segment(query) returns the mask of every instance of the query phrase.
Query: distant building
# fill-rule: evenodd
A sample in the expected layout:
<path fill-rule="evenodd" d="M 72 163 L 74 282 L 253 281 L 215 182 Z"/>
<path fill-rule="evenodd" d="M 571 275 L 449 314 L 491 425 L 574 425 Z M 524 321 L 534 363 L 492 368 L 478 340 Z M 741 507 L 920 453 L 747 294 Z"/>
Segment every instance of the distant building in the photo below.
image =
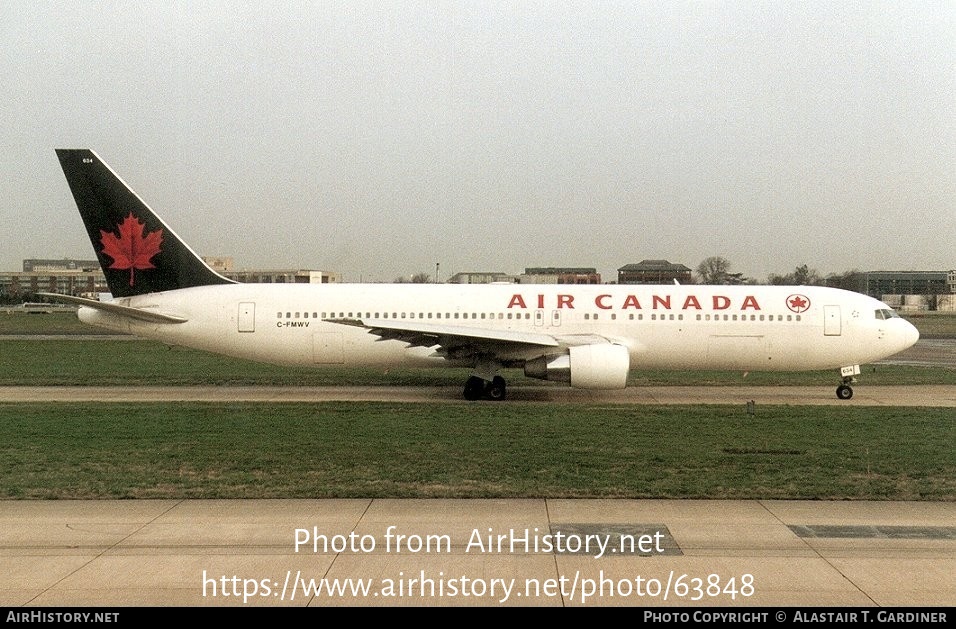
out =
<path fill-rule="evenodd" d="M 515 283 L 514 276 L 498 272 L 465 272 L 457 273 L 450 278 L 447 283 L 458 284 L 471 284 L 508 283 Z"/>
<path fill-rule="evenodd" d="M 39 292 L 48 292 L 95 298 L 100 294 L 110 292 L 98 261 L 63 259 L 23 259 L 23 272 L 0 272 L 0 301 L 13 303 Z M 312 270 L 258 270 L 232 271 L 232 258 L 202 258 L 208 264 L 218 272 L 228 278 L 243 283 L 309 283 L 313 284 L 340 283 L 342 279 L 338 273 Z"/>
<path fill-rule="evenodd" d="M 850 274 L 847 278 L 846 288 L 880 299 L 885 295 L 938 295 L 956 292 L 956 272 L 936 271 L 870 271 Z"/>
<path fill-rule="evenodd" d="M 901 313 L 936 312 L 956 312 L 956 294 L 883 294 L 880 300 Z"/>
<path fill-rule="evenodd" d="M 202 260 L 210 267 L 214 270 L 220 273 L 230 272 L 234 270 L 234 262 L 232 257 L 212 256 L 201 256 Z"/>
<path fill-rule="evenodd" d="M 629 264 L 618 269 L 618 284 L 673 284 L 675 280 L 681 284 L 692 284 L 692 272 L 690 268 L 682 264 L 673 264 L 666 260 L 646 260 L 636 264 Z"/>
<path fill-rule="evenodd" d="M 21 300 L 27 296 L 40 292 L 50 292 L 82 296 L 93 296 L 99 293 L 108 292 L 104 275 L 97 264 L 96 271 L 84 270 L 57 270 L 53 269 L 41 271 L 19 272 L 0 272 L 0 299 L 9 303 Z"/>
<path fill-rule="evenodd" d="M 40 292 L 53 292 L 74 295 L 84 295 L 91 296 L 107 290 L 104 276 L 97 260 L 79 260 L 68 258 L 59 259 L 23 259 L 22 264 L 23 272 L 0 272 L 0 300 L 10 303 L 21 300 L 25 297 Z"/>
<path fill-rule="evenodd" d="M 289 269 L 265 270 L 261 269 L 245 270 L 235 270 L 233 258 L 226 256 L 202 256 L 202 260 L 214 270 L 224 276 L 240 283 L 303 283 L 314 284 L 341 283 L 341 276 L 337 273 L 313 270 Z"/>
<path fill-rule="evenodd" d="M 242 271 L 219 271 L 223 276 L 241 283 L 295 283 L 314 284 L 341 283 L 340 274 L 323 271 L 305 270 L 244 270 Z"/>
<path fill-rule="evenodd" d="M 526 268 L 524 273 L 517 278 L 519 284 L 601 284 L 601 277 L 595 268 L 571 268 L 549 267 L 537 267 L 535 268 Z"/>
<path fill-rule="evenodd" d="M 100 263 L 96 260 L 78 260 L 67 258 L 61 259 L 24 259 L 22 262 L 22 269 L 24 273 L 47 271 L 93 271 L 100 270 Z"/>

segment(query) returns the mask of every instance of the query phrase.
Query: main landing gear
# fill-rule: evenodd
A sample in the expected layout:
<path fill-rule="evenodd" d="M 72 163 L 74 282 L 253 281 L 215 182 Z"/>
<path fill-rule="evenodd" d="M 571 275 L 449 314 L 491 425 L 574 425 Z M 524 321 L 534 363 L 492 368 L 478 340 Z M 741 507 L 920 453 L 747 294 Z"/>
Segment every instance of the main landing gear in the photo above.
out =
<path fill-rule="evenodd" d="M 472 376 L 466 381 L 463 394 L 465 399 L 471 401 L 482 399 L 486 399 L 496 401 L 501 401 L 505 399 L 506 395 L 506 383 L 503 377 L 499 376 L 494 376 L 490 381 L 477 376 Z"/>

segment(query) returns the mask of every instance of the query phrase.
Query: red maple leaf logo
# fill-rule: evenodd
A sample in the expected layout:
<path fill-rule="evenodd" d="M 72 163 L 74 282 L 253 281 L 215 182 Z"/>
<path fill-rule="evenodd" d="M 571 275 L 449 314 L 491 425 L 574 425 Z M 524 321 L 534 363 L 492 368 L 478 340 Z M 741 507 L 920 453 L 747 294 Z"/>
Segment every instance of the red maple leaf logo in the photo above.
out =
<path fill-rule="evenodd" d="M 162 229 L 144 235 L 145 225 L 130 213 L 118 227 L 118 238 L 114 233 L 101 230 L 102 253 L 112 258 L 113 262 L 109 268 L 122 270 L 129 269 L 130 273 L 129 285 L 134 286 L 134 269 L 150 269 L 155 268 L 150 259 L 161 251 Z"/>
<path fill-rule="evenodd" d="M 789 309 L 794 312 L 799 313 L 806 311 L 809 307 L 809 299 L 802 295 L 792 295 L 787 298 L 787 304 Z"/>

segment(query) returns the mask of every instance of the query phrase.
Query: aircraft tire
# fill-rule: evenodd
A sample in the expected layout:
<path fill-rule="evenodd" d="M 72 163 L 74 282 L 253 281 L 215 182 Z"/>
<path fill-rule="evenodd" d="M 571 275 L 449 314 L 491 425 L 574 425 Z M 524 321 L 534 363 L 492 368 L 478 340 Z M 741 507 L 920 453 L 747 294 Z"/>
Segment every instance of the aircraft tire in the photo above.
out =
<path fill-rule="evenodd" d="M 501 401 L 505 399 L 506 395 L 506 383 L 503 377 L 499 376 L 495 376 L 487 388 L 486 393 L 488 399 L 495 401 Z"/>
<path fill-rule="evenodd" d="M 466 400 L 472 401 L 480 399 L 484 395 L 485 387 L 485 381 L 477 376 L 472 376 L 466 381 L 463 395 Z"/>
<path fill-rule="evenodd" d="M 847 400 L 851 399 L 853 395 L 853 391 L 851 387 L 847 385 L 841 385 L 837 387 L 836 393 L 838 398 L 842 400 Z"/>

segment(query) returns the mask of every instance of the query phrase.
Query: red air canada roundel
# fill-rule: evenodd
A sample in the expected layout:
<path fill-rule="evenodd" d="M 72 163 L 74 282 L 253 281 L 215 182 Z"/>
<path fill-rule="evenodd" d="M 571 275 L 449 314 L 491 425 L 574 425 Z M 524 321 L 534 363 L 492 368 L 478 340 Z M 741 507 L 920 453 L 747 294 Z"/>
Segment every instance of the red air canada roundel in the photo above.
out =
<path fill-rule="evenodd" d="M 121 270 L 130 269 L 130 275 L 129 285 L 134 286 L 134 270 L 139 270 L 155 268 L 150 259 L 161 251 L 160 246 L 162 242 L 162 229 L 144 235 L 145 225 L 131 213 L 117 226 L 118 236 L 111 232 L 101 230 L 102 253 L 113 259 L 113 263 L 108 268 Z"/>
<path fill-rule="evenodd" d="M 810 300 L 806 296 L 798 294 L 789 295 L 786 300 L 787 306 L 790 310 L 798 314 L 804 312 L 810 308 Z"/>

